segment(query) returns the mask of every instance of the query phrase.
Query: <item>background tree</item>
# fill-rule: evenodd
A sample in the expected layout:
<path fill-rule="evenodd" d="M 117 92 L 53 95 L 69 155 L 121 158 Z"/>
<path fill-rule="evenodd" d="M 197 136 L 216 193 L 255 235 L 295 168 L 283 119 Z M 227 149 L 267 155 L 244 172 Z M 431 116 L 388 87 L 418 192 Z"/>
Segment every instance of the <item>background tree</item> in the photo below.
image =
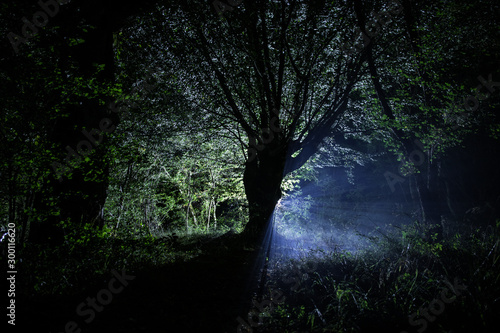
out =
<path fill-rule="evenodd" d="M 465 28 L 461 23 L 465 11 L 472 11 L 478 14 L 491 9 L 492 3 L 480 2 L 473 5 L 458 3 L 451 4 L 443 2 L 427 3 L 403 1 L 402 16 L 395 20 L 396 24 L 393 33 L 399 34 L 398 43 L 387 44 L 386 40 L 374 39 L 366 47 L 368 65 L 378 105 L 371 104 L 371 108 L 375 110 L 379 109 L 380 119 L 399 146 L 399 159 L 406 162 L 400 170 L 400 175 L 389 174 L 388 181 L 393 185 L 405 180 L 399 175 L 407 176 L 412 175 L 424 222 L 435 227 L 432 231 L 442 235 L 442 216 L 450 213 L 450 185 L 444 182 L 450 170 L 442 164 L 445 151 L 465 141 L 484 127 L 485 122 L 479 119 L 489 118 L 490 124 L 485 127 L 496 128 L 498 123 L 490 109 L 488 112 L 477 105 L 468 120 L 472 126 L 463 126 L 462 120 L 455 118 L 454 114 L 472 110 L 467 96 L 471 90 L 463 86 L 463 79 L 458 73 L 465 71 L 473 71 L 477 72 L 488 67 L 491 74 L 494 54 L 498 54 L 498 42 L 488 39 L 496 34 L 494 29 L 487 23 L 479 28 L 483 31 L 488 31 L 483 40 L 471 42 L 474 46 L 465 43 L 457 47 L 456 40 L 468 40 L 471 32 L 478 28 L 476 25 Z M 362 6 L 360 1 L 356 1 L 359 28 L 366 25 L 368 9 Z M 474 53 L 476 58 L 481 54 L 487 54 L 478 64 L 469 62 Z M 460 64 L 456 60 L 462 58 L 465 53 L 468 57 Z M 400 52 L 409 53 L 409 57 L 399 57 Z M 486 88 L 480 85 L 475 89 L 485 92 Z M 488 140 L 483 140 L 483 145 L 489 145 Z M 476 87 L 478 82 L 470 84 Z M 487 132 L 494 133 L 491 128 Z"/>

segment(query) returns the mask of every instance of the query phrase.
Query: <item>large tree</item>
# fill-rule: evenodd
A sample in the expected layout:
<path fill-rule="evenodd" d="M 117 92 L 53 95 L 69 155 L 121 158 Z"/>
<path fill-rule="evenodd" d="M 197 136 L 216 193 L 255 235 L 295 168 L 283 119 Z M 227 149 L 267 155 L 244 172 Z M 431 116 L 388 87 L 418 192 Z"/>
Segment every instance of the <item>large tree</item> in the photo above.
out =
<path fill-rule="evenodd" d="M 245 1 L 232 10 L 219 11 L 220 19 L 214 20 L 217 11 L 203 3 L 189 2 L 181 4 L 181 8 L 162 8 L 144 25 L 153 29 L 144 33 L 156 36 L 151 41 L 151 59 L 164 59 L 165 66 L 173 66 L 198 108 L 226 126 L 243 146 L 246 156 L 244 183 L 249 206 L 250 218 L 244 233 L 255 238 L 261 233 L 281 196 L 281 184 L 284 176 L 300 167 L 316 152 L 324 139 L 342 131 L 345 125 L 342 121 L 348 110 L 350 97 L 363 74 L 364 52 L 357 52 L 362 49 L 353 8 L 348 2 L 327 3 L 323 1 L 293 1 L 289 2 Z M 389 15 L 397 9 L 392 5 L 383 8 Z"/>
<path fill-rule="evenodd" d="M 220 133 L 230 133 L 241 145 L 245 160 L 244 183 L 251 217 L 244 232 L 251 236 L 259 236 L 281 195 L 281 184 L 284 176 L 301 167 L 318 149 L 326 139 L 343 133 L 369 129 L 365 121 L 355 120 L 362 94 L 372 86 L 381 112 L 386 117 L 373 124 L 372 128 L 386 127 L 411 155 L 417 137 L 437 138 L 435 132 L 420 130 L 422 122 L 436 128 L 442 120 L 436 117 L 446 106 L 436 93 L 429 93 L 429 83 L 443 84 L 447 82 L 434 79 L 440 65 L 456 56 L 447 53 L 444 61 L 425 62 L 444 53 L 428 37 L 438 35 L 443 45 L 452 37 L 467 38 L 473 29 L 453 31 L 448 34 L 437 34 L 446 24 L 434 25 L 444 16 L 451 23 L 460 21 L 467 8 L 466 3 L 454 6 L 444 0 L 434 7 L 422 3 L 362 1 L 229 1 L 230 7 L 218 1 L 174 1 L 166 3 L 150 0 L 124 6 L 117 1 L 71 2 L 49 21 L 49 25 L 26 43 L 14 42 L 22 54 L 15 53 L 6 37 L 3 42 L 10 53 L 3 58 L 2 78 L 10 83 L 10 91 L 1 95 L 5 106 L 5 124 L 2 130 L 4 161 L 1 176 L 9 179 L 9 189 L 2 191 L 3 198 L 16 196 L 19 191 L 25 196 L 24 211 L 31 206 L 47 215 L 52 224 L 68 219 L 80 224 L 90 222 L 97 226 L 103 225 L 102 209 L 108 184 L 110 147 L 106 140 L 78 167 L 70 168 L 71 178 L 58 183 L 58 174 L 48 182 L 46 174 L 36 175 L 28 171 L 18 172 L 21 159 L 28 163 L 31 151 L 37 151 L 36 167 L 45 170 L 55 161 L 72 160 L 75 155 L 71 153 L 93 128 L 99 127 L 102 118 L 110 118 L 116 126 L 121 118 L 107 107 L 114 97 L 110 88 L 116 80 L 128 74 L 122 67 L 128 60 L 120 58 L 120 38 L 135 38 L 135 44 L 130 46 L 143 52 L 142 60 L 152 65 L 153 71 L 168 73 L 177 86 L 183 87 L 187 105 L 199 111 L 205 123 L 216 123 Z M 33 11 L 32 6 L 10 1 L 1 8 L 14 14 L 0 16 L 6 27 L 20 33 L 19 17 Z M 420 166 L 419 189 L 426 203 L 435 201 L 433 189 L 427 185 L 437 169 L 436 165 Z M 36 119 L 38 133 L 34 133 L 29 118 L 36 114 L 32 110 L 42 110 Z M 438 214 L 423 203 L 424 214 L 434 221 Z M 481 1 L 475 12 L 494 6 L 488 1 Z M 16 201 L 9 199 L 9 214 L 15 209 Z M 481 28 L 493 31 L 494 25 L 482 23 Z M 398 103 L 398 98 L 408 98 L 408 103 Z M 395 76 L 394 68 L 400 69 L 401 76 Z M 123 26 L 132 27 L 122 35 Z M 439 52 L 425 54 L 430 48 Z M 21 64 L 30 68 L 21 72 Z M 461 67 L 455 63 L 448 70 Z M 23 135 L 10 135 L 13 130 Z M 27 183 L 37 184 L 32 190 Z M 453 14 L 443 14 L 450 8 Z M 400 94 L 406 88 L 409 95 Z M 402 123 L 411 120 L 411 126 Z"/>

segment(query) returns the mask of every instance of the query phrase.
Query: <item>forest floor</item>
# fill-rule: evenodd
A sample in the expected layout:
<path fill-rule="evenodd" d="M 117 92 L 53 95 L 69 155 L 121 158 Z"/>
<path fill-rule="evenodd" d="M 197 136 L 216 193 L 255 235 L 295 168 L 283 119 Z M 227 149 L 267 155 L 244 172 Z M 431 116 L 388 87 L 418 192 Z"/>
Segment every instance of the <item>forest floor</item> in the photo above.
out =
<path fill-rule="evenodd" d="M 95 311 L 95 318 L 91 319 L 88 297 L 96 298 L 100 295 L 106 304 L 106 292 L 100 291 L 109 289 L 108 284 L 113 275 L 101 283 L 70 296 L 49 295 L 21 298 L 18 305 L 17 326 L 32 329 L 42 333 L 51 332 L 93 332 L 235 332 L 238 326 L 237 317 L 247 312 L 251 298 L 250 293 L 246 293 L 253 252 L 239 248 L 229 248 L 216 241 L 203 249 L 203 254 L 188 261 L 178 261 L 158 267 L 150 268 L 135 272 L 124 271 L 129 278 L 128 285 L 119 292 L 113 295 L 109 304 L 103 305 L 100 312 Z M 77 308 L 82 302 L 88 305 L 81 308 L 79 316 Z M 120 283 L 115 282 L 113 288 L 119 289 Z"/>
<path fill-rule="evenodd" d="M 452 234 L 440 242 L 429 240 L 415 228 L 406 228 L 401 236 L 383 238 L 375 249 L 357 253 L 334 251 L 319 259 L 269 261 L 264 275 L 255 265 L 258 249 L 246 248 L 239 235 L 210 236 L 200 235 L 194 237 L 129 239 L 106 238 L 88 241 L 85 246 L 64 245 L 50 252 L 45 246 L 24 251 L 24 260 L 18 269 L 19 284 L 16 293 L 16 327 L 28 331 L 60 333 L 111 332 L 123 333 L 144 332 L 212 332 L 219 333 L 276 332 L 280 333 L 329 332 L 414 332 L 439 333 L 492 332 L 499 327 L 500 291 L 500 221 L 493 227 L 461 234 Z M 257 328 L 260 313 L 265 323 Z M 258 279 L 265 275 L 265 283 L 259 284 Z"/>

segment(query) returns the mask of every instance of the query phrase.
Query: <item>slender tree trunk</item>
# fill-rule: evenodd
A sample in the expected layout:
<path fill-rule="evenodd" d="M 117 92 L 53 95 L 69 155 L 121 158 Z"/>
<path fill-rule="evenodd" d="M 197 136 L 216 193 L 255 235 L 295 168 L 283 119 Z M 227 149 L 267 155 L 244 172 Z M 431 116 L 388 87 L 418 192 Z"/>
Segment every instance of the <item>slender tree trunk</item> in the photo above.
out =
<path fill-rule="evenodd" d="M 186 228 L 186 232 L 189 233 L 189 212 L 191 204 L 190 193 L 190 189 L 188 186 L 188 202 L 186 210 L 186 220 L 185 224 Z"/>
<path fill-rule="evenodd" d="M 428 160 L 428 166 L 424 165 L 419 167 L 420 172 L 416 176 L 416 185 L 418 197 L 425 223 L 435 225 L 440 224 L 439 210 L 436 208 L 438 204 L 436 196 L 429 184 L 427 178 L 430 174 L 432 166 Z M 373 84 L 382 108 L 383 113 L 391 120 L 396 120 L 385 92 L 382 86 L 373 55 L 373 45 L 371 40 L 366 47 L 366 59 Z M 411 10 L 410 1 L 403 1 L 404 15 L 407 25 L 407 30 L 414 54 L 415 58 L 419 61 L 421 52 L 419 45 L 421 44 L 417 34 L 415 33 L 416 21 L 414 15 Z M 392 128 L 393 134 L 402 144 L 406 150 L 405 155 L 408 156 L 414 151 L 420 151 L 420 147 L 411 139 L 407 139 L 405 133 L 401 130 L 396 128 Z M 354 6 L 358 22 L 358 28 L 365 31 L 367 17 L 366 19 L 363 9 L 363 3 L 359 0 L 354 0 Z M 418 87 L 423 89 L 423 94 L 426 105 L 430 105 L 429 95 L 423 87 Z M 442 227 L 437 227 L 430 231 L 438 233 L 438 238 L 442 238 Z M 428 82 L 429 80 L 424 68 L 419 68 L 420 74 Z"/>
<path fill-rule="evenodd" d="M 124 181 L 120 184 L 120 193 L 119 204 L 120 208 L 118 213 L 117 222 L 115 229 L 118 230 L 122 215 L 124 211 L 125 192 L 127 191 L 128 187 L 128 185 L 132 176 L 134 163 L 132 162 L 130 163 L 129 163 Z"/>
<path fill-rule="evenodd" d="M 216 203 L 214 198 L 213 200 L 213 211 L 214 227 L 214 231 L 217 227 L 216 211 Z"/>
<path fill-rule="evenodd" d="M 210 224 L 211 213 L 212 199 L 210 198 L 208 203 L 207 218 L 207 224 L 206 231 L 208 232 Z"/>
<path fill-rule="evenodd" d="M 190 211 L 193 217 L 193 220 L 196 227 L 198 227 L 197 219 L 195 214 L 194 211 L 192 204 L 192 202 L 190 199 Z"/>
<path fill-rule="evenodd" d="M 440 195 L 441 191 L 438 172 L 435 163 L 428 162 L 427 167 L 420 168 L 425 170 L 421 170 L 420 173 L 416 174 L 416 180 L 424 222 L 428 226 L 430 226 L 430 234 L 437 234 L 437 240 L 441 240 L 443 236 L 443 224 L 442 226 L 441 216 L 443 212 L 442 205 L 444 198 Z"/>

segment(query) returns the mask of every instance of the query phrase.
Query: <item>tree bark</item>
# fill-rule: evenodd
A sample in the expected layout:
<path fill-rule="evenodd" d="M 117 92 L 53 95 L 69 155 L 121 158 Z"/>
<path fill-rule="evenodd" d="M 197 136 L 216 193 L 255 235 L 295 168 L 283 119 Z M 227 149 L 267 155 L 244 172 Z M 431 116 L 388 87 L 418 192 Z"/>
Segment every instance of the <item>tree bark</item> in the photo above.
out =
<path fill-rule="evenodd" d="M 440 199 L 433 186 L 431 186 L 429 177 L 432 178 L 432 182 L 437 182 L 437 177 L 430 177 L 435 166 L 429 160 L 429 156 L 427 156 L 427 163 L 420 163 L 419 172 L 415 175 L 418 198 L 425 225 L 432 225 L 430 232 L 432 234 L 437 233 L 438 239 L 442 239 L 443 229 L 441 223 L 440 207 L 437 205 Z M 381 82 L 372 52 L 373 52 L 373 45 L 371 40 L 366 47 L 366 58 L 368 67 L 375 90 L 383 112 L 390 120 L 396 120 Z M 405 155 L 409 157 L 412 152 L 422 150 L 418 146 L 418 142 L 412 138 L 408 138 L 401 129 L 391 127 L 390 129 L 395 138 L 402 144 L 405 150 Z M 362 9 L 362 4 L 360 0 L 356 0 L 355 3 L 356 14 L 358 19 L 358 27 L 365 32 L 366 18 Z M 409 10 L 408 3 L 405 2 L 405 16 L 406 18 Z M 411 27 L 409 27 L 410 34 L 412 32 Z M 424 95 L 427 100 L 427 95 Z"/>
<path fill-rule="evenodd" d="M 53 128 L 50 139 L 60 152 L 60 161 L 64 164 L 65 156 L 71 156 L 70 160 L 85 159 L 84 150 L 91 160 L 83 162 L 79 167 L 69 166 L 69 170 L 72 174 L 70 179 L 66 174 L 58 175 L 54 172 L 54 176 L 50 184 L 46 185 L 45 190 L 53 196 L 50 201 L 45 198 L 40 198 L 35 203 L 34 208 L 44 216 L 44 220 L 34 222 L 30 227 L 29 241 L 37 243 L 43 243 L 49 241 L 57 245 L 64 241 L 64 234 L 69 231 L 73 232 L 85 224 L 90 224 L 94 227 L 100 229 L 104 224 L 103 209 L 107 193 L 109 170 L 109 161 L 107 157 L 106 136 L 100 128 L 101 121 L 107 118 L 111 123 L 107 129 L 118 125 L 119 119 L 118 115 L 110 113 L 108 105 L 101 105 L 99 101 L 75 96 L 74 104 L 67 107 L 69 117 L 59 120 Z M 102 17 L 95 15 L 91 11 L 85 12 L 90 8 L 83 6 L 81 11 L 89 15 L 84 18 L 96 25 L 95 31 L 90 31 L 82 38 L 86 41 L 79 46 L 62 49 L 62 54 L 67 54 L 77 61 L 78 67 L 78 74 L 87 77 L 95 76 L 95 70 L 92 63 L 105 64 L 104 70 L 97 75 L 97 80 L 107 84 L 114 81 L 114 65 L 112 27 L 113 21 L 109 20 L 107 14 Z M 59 226 L 60 222 L 65 222 L 67 228 Z M 91 133 L 92 140 L 82 132 Z M 86 142 L 85 147 L 79 150 L 79 144 L 82 148 L 82 142 Z M 54 209 L 58 210 L 59 215 L 54 215 Z M 68 153 L 67 149 L 74 151 L 72 155 Z M 107 7 L 102 11 L 107 11 L 112 9 Z M 88 179 L 90 173 L 94 179 Z M 75 24 L 69 21 L 65 24 Z"/>
<path fill-rule="evenodd" d="M 284 176 L 284 172 L 286 157 L 286 149 L 280 149 L 274 150 L 270 147 L 266 147 L 263 151 L 259 152 L 257 157 L 246 164 L 243 180 L 246 194 L 249 205 L 249 220 L 243 232 L 243 236 L 251 241 L 259 242 L 264 235 L 275 207 L 282 195 L 281 188 L 281 184 Z"/>

